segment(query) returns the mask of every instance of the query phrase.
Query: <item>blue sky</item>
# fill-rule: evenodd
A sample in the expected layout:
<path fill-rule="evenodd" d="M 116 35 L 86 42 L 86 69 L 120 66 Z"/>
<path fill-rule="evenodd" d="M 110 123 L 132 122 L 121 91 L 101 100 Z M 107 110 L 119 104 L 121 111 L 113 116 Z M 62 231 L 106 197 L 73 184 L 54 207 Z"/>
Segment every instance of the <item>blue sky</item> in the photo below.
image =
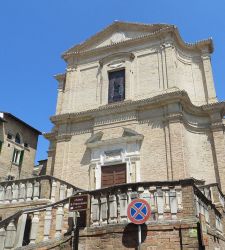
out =
<path fill-rule="evenodd" d="M 2 1 L 0 3 L 0 70 L 1 74 L 0 87 L 0 110 L 10 112 L 40 130 L 46 132 L 50 131 L 52 126 L 48 118 L 55 113 L 57 89 L 57 83 L 53 77 L 54 74 L 64 72 L 65 68 L 65 63 L 60 57 L 63 51 L 75 44 L 80 42 L 97 32 L 115 20 L 148 23 L 164 23 L 175 24 L 179 29 L 184 40 L 190 42 L 211 37 L 213 38 L 215 50 L 212 59 L 215 84 L 219 100 L 225 100 L 225 14 L 225 1 L 193 0 L 184 1 L 172 0 L 159 0 L 155 1 L 147 0 L 85 0 L 81 1 L 69 0 L 26 0 L 14 1 L 10 0 Z M 48 142 L 40 136 L 37 155 L 37 160 L 43 159 L 47 157 Z"/>

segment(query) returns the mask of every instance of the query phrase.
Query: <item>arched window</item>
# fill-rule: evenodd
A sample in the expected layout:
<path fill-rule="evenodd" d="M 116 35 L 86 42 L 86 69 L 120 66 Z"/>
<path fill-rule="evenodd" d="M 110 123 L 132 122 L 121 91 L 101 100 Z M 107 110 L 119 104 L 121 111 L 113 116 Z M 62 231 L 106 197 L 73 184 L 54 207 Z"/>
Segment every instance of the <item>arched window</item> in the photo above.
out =
<path fill-rule="evenodd" d="M 21 138 L 19 134 L 17 133 L 15 137 L 15 142 L 19 144 L 21 144 Z"/>

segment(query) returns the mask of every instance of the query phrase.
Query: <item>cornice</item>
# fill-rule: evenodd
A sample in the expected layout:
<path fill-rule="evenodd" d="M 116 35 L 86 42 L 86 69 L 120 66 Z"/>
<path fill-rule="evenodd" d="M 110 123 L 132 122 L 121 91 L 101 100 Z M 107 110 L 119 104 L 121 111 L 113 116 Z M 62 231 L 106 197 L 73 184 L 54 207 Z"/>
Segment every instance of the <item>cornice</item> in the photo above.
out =
<path fill-rule="evenodd" d="M 58 81 L 64 81 L 66 77 L 66 73 L 60 73 L 55 75 L 54 74 L 54 78 Z"/>
<path fill-rule="evenodd" d="M 192 50 L 196 49 L 199 50 L 206 51 L 206 46 L 209 53 L 212 53 L 214 48 L 213 47 L 212 39 L 210 38 L 204 40 L 200 40 L 193 43 L 188 43 L 184 41 L 181 37 L 177 27 L 176 27 L 172 25 L 160 29 L 156 31 L 146 35 L 142 35 L 134 38 L 132 39 L 122 41 L 108 45 L 97 48 L 91 49 L 84 49 L 83 50 L 81 46 L 75 47 L 77 48 L 73 51 L 68 50 L 70 51 L 64 53 L 62 56 L 65 60 L 72 55 L 82 56 L 83 55 L 101 53 L 99 52 L 104 51 L 110 48 L 110 49 L 122 46 L 123 45 L 127 46 L 128 45 L 136 42 L 137 40 L 138 42 L 154 38 L 161 37 L 166 34 L 171 33 L 175 35 L 176 40 L 181 47 L 185 49 Z"/>
<path fill-rule="evenodd" d="M 146 108 L 162 107 L 171 103 L 180 102 L 185 108 L 190 113 L 204 116 L 216 111 L 217 112 L 221 113 L 221 115 L 225 115 L 225 102 L 219 102 L 205 105 L 201 106 L 196 106 L 192 104 L 186 92 L 182 90 L 172 92 L 168 93 L 165 93 L 149 98 L 134 101 L 128 100 L 127 101 L 110 104 L 105 105 L 98 108 L 92 109 L 86 111 L 70 113 L 61 114 L 50 117 L 50 120 L 55 124 L 63 124 L 69 121 L 79 121 L 88 120 L 114 113 L 115 114 L 131 111 L 135 111 L 142 110 Z"/>

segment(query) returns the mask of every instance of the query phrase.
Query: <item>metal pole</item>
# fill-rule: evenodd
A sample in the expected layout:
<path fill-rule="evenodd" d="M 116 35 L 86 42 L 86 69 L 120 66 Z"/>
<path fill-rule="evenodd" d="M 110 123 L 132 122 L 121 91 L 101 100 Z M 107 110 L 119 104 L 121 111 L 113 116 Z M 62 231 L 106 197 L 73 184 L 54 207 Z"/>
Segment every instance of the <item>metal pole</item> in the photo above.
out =
<path fill-rule="evenodd" d="M 141 225 L 138 225 L 138 250 L 141 250 Z"/>

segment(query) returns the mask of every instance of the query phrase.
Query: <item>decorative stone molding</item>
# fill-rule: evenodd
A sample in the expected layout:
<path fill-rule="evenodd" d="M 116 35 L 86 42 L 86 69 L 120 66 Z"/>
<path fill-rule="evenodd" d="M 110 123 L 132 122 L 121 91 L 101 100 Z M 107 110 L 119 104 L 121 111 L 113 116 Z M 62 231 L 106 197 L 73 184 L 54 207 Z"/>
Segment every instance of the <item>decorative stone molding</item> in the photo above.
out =
<path fill-rule="evenodd" d="M 116 64 L 123 63 L 124 63 L 125 60 L 129 60 L 132 61 L 135 57 L 135 55 L 133 53 L 129 52 L 120 52 L 122 53 L 117 53 L 109 55 L 103 58 L 99 61 L 99 64 L 101 67 L 108 62 L 109 62 L 111 63 L 107 66 L 111 67 Z"/>

